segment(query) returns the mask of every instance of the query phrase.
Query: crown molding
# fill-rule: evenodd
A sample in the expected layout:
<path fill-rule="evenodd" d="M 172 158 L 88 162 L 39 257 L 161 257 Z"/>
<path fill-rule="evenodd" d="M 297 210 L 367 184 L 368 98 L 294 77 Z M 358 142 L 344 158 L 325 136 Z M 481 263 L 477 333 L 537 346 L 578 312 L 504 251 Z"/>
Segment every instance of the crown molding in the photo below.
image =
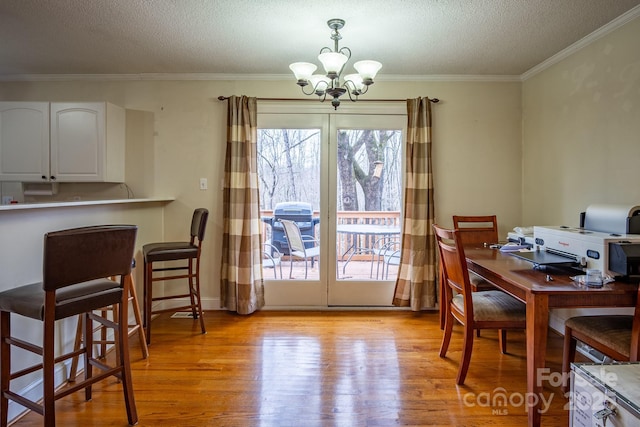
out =
<path fill-rule="evenodd" d="M 578 51 L 619 28 L 640 16 L 640 4 L 602 27 L 584 37 L 546 60 L 527 71 L 520 76 L 521 81 L 525 81 L 561 61 L 572 55 Z"/>
<path fill-rule="evenodd" d="M 292 80 L 292 76 L 288 74 L 226 74 L 204 73 L 142 73 L 140 74 L 22 74 L 0 75 L 0 81 L 8 82 L 35 81 L 51 81 L 55 82 L 68 81 L 283 81 Z M 520 81 L 520 76 L 516 75 L 379 75 L 376 80 L 381 81 L 410 82 L 505 82 Z"/>
<path fill-rule="evenodd" d="M 376 81 L 418 82 L 505 82 L 520 81 L 520 75 L 445 75 L 385 75 L 376 76 Z"/>
<path fill-rule="evenodd" d="M 4 75 L 0 76 L 0 81 L 155 81 L 165 81 L 169 80 L 182 81 L 190 81 L 199 80 L 203 81 L 212 80 L 281 80 L 283 76 L 265 75 L 256 75 L 201 73 L 141 73 L 137 74 L 20 74 Z"/>

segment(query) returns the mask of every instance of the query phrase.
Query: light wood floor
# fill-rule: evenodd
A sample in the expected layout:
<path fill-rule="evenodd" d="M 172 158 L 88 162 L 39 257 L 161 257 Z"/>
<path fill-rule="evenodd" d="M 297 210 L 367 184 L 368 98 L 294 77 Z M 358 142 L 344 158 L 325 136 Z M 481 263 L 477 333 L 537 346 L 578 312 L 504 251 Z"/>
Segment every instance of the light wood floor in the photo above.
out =
<path fill-rule="evenodd" d="M 496 331 L 483 331 L 481 338 L 476 338 L 470 369 L 464 386 L 455 386 L 455 380 L 462 345 L 460 327 L 456 327 L 447 359 L 438 356 L 441 335 L 436 312 L 414 314 L 407 311 L 281 312 L 263 311 L 248 317 L 218 311 L 205 313 L 208 334 L 201 335 L 196 321 L 162 316 L 153 321 L 153 339 L 148 360 L 142 360 L 135 336 L 131 341 L 134 389 L 141 426 L 313 427 L 318 426 L 526 426 L 526 407 L 521 402 L 526 390 L 524 333 L 509 333 L 508 355 L 499 354 Z M 120 385 L 110 379 L 94 388 L 93 400 L 85 403 L 82 391 L 56 403 L 58 426 L 125 426 L 127 422 Z M 546 386 L 544 395 L 552 404 L 543 417 L 543 426 L 568 426 L 569 412 L 559 387 Z M 547 360 L 550 371 L 560 371 L 561 338 L 551 332 Z M 42 425 L 38 414 L 29 414 L 16 423 L 17 427 Z M 493 399 L 504 394 L 511 403 L 502 407 Z"/>

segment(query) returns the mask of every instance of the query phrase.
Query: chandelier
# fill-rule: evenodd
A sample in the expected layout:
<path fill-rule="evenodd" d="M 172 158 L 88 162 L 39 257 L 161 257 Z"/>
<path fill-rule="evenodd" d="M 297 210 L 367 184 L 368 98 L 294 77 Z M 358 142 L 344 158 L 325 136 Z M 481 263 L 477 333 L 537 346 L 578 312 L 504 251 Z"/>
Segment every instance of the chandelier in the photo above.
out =
<path fill-rule="evenodd" d="M 325 70 L 326 74 L 313 74 L 317 68 L 316 64 L 305 62 L 292 63 L 289 67 L 293 72 L 298 84 L 305 95 L 317 95 L 323 103 L 328 96 L 332 97 L 331 105 L 337 110 L 340 103 L 340 97 L 346 93 L 351 101 L 355 102 L 359 95 L 366 93 L 370 85 L 374 83 L 374 78 L 382 66 L 380 62 L 369 60 L 358 61 L 353 64 L 358 74 L 348 74 L 341 80 L 341 75 L 347 62 L 351 56 L 351 50 L 347 47 L 339 48 L 339 41 L 342 37 L 338 31 L 344 27 L 345 21 L 341 19 L 331 19 L 326 24 L 333 30 L 330 37 L 334 42 L 334 49 L 327 47 L 322 48 L 318 57 Z M 310 85 L 310 91 L 304 88 Z"/>

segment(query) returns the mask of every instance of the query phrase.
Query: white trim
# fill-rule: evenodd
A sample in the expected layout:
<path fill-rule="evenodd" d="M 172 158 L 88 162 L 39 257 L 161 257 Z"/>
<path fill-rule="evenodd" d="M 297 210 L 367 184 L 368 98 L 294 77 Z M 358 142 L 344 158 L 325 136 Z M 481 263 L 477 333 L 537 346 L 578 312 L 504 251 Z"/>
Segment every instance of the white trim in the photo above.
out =
<path fill-rule="evenodd" d="M 66 201 L 39 203 L 23 203 L 4 205 L 0 205 L 0 211 L 20 210 L 43 209 L 77 207 L 81 207 L 101 205 L 129 204 L 140 203 L 167 203 L 176 200 L 172 197 L 152 197 L 147 199 L 106 199 L 102 200 Z"/>
<path fill-rule="evenodd" d="M 519 75 L 457 75 L 453 74 L 449 75 L 389 75 L 384 74 L 376 77 L 376 81 L 418 82 L 509 82 L 520 81 L 521 79 Z"/>
<path fill-rule="evenodd" d="M 227 74 L 205 73 L 143 73 L 139 74 L 16 74 L 0 75 L 0 81 L 4 82 L 19 81 L 289 81 L 294 82 L 293 76 L 286 74 Z M 517 75 L 379 75 L 375 81 L 416 82 L 497 82 L 520 81 L 521 77 Z"/>
<path fill-rule="evenodd" d="M 539 64 L 527 71 L 520 76 L 521 81 L 525 81 L 550 67 L 572 55 L 583 48 L 593 43 L 599 39 L 616 30 L 632 20 L 640 16 L 640 4 L 607 24 L 591 33 Z"/>

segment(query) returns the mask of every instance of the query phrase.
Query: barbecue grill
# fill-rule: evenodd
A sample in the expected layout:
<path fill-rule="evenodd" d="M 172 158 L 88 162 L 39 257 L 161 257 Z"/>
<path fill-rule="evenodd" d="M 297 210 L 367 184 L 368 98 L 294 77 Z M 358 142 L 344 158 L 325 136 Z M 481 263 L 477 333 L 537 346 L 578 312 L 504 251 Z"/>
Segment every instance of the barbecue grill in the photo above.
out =
<path fill-rule="evenodd" d="M 302 202 L 285 202 L 276 204 L 273 217 L 263 217 L 262 221 L 270 225 L 272 230 L 271 243 L 274 246 L 283 254 L 289 255 L 289 249 L 283 227 L 279 220 L 284 219 L 296 222 L 300 230 L 303 237 L 308 237 L 315 238 L 315 227 L 319 222 L 319 218 L 313 218 L 313 210 L 311 204 Z M 314 242 L 306 242 L 305 247 L 312 247 Z"/>

